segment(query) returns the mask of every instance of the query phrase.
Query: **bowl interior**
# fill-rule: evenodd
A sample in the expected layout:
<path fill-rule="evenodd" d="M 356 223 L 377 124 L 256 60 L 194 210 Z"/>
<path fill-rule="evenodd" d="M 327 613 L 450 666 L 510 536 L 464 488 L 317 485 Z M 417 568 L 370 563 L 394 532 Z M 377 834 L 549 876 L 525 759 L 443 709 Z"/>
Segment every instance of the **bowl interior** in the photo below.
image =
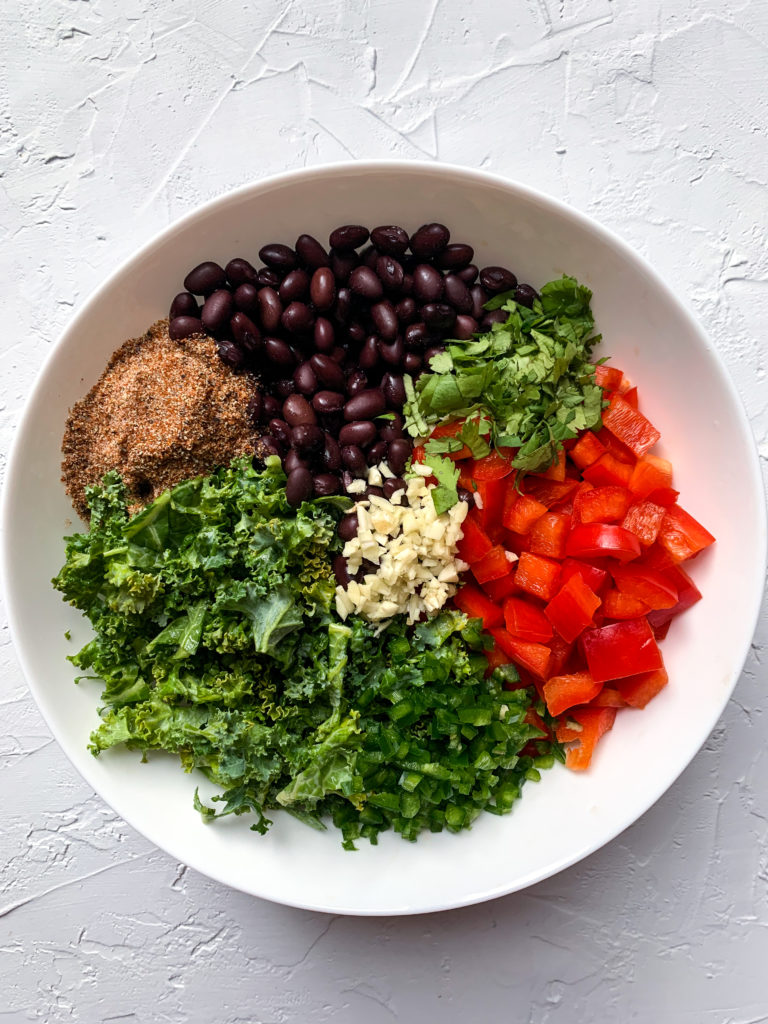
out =
<path fill-rule="evenodd" d="M 735 392 L 710 344 L 669 290 L 643 262 L 607 232 L 564 207 L 529 190 L 475 172 L 429 165 L 379 164 L 312 170 L 257 184 L 216 200 L 163 233 L 105 283 L 75 318 L 44 367 L 19 428 L 4 495 L 4 573 L 13 634 L 31 688 L 54 734 L 76 767 L 120 814 L 171 855 L 230 885 L 281 902 L 341 913 L 408 913 L 460 905 L 512 891 L 551 874 L 599 847 L 636 819 L 666 790 L 705 740 L 731 692 L 746 655 L 762 593 L 766 547 L 763 494 L 751 436 Z M 673 626 L 663 646 L 671 684 L 644 712 L 623 712 L 601 746 L 593 768 L 581 776 L 555 768 L 504 819 L 485 814 L 466 835 L 426 835 L 415 845 L 387 835 L 376 848 L 363 843 L 356 854 L 344 853 L 334 830 L 318 834 L 281 813 L 265 839 L 249 831 L 246 819 L 231 819 L 206 827 L 192 808 L 192 793 L 199 780 L 183 773 L 174 759 L 112 751 L 95 760 L 85 748 L 97 719 L 98 683 L 71 684 L 75 673 L 65 659 L 88 636 L 87 624 L 48 584 L 62 562 L 62 536 L 79 526 L 60 482 L 60 442 L 68 409 L 96 381 L 113 349 L 163 316 L 190 266 L 204 259 L 252 258 L 269 240 L 291 243 L 304 230 L 323 240 L 339 223 L 400 223 L 410 230 L 433 219 L 450 225 L 453 240 L 472 243 L 479 265 L 502 264 L 535 285 L 569 272 L 593 289 L 596 319 L 605 339 L 601 349 L 639 385 L 642 408 L 663 433 L 663 450 L 673 461 L 682 504 L 716 535 L 718 543 L 695 562 L 692 573 L 705 599 Z"/>

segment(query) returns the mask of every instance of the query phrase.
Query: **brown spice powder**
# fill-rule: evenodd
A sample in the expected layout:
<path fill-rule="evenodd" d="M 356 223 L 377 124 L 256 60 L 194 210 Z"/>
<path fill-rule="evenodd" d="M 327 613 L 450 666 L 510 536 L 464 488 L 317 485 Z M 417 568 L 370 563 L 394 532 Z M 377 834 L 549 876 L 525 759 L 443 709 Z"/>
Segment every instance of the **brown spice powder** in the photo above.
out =
<path fill-rule="evenodd" d="M 164 491 L 185 479 L 208 473 L 242 455 L 258 451 L 258 434 L 247 413 L 248 403 L 258 389 L 254 378 L 247 374 L 236 374 L 219 359 L 213 339 L 198 336 L 176 341 L 168 336 L 168 320 L 155 323 L 144 336 L 126 341 L 111 358 L 99 381 L 69 413 L 62 445 L 62 479 L 78 513 L 87 520 L 89 515 L 84 488 L 100 482 L 106 472 L 117 469 L 126 484 L 131 515 L 152 501 Z"/>

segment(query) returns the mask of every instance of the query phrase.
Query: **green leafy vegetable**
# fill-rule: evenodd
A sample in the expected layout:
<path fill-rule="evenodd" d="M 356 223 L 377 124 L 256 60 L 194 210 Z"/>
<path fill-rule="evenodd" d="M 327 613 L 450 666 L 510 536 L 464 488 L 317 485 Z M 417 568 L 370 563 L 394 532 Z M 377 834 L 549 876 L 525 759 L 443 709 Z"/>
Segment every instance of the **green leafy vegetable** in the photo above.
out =
<path fill-rule="evenodd" d="M 433 487 L 431 492 L 436 514 L 439 515 L 451 508 L 458 500 L 457 485 L 459 477 L 459 469 L 451 460 L 438 455 L 429 454 L 425 458 L 425 465 L 430 467 L 437 481 L 437 486 Z"/>

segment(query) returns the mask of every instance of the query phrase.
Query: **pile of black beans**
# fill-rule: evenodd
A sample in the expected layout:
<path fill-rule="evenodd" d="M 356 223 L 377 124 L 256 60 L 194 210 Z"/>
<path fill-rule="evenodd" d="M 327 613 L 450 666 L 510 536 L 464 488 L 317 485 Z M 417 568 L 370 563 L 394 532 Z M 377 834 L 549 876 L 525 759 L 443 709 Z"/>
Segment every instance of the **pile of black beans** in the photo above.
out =
<path fill-rule="evenodd" d="M 178 340 L 201 332 L 215 337 L 220 358 L 234 369 L 258 373 L 263 389 L 251 402 L 249 413 L 263 431 L 261 451 L 280 455 L 287 475 L 286 493 L 292 504 L 345 491 L 355 479 L 367 477 L 368 467 L 386 463 L 395 477 L 365 491 L 390 496 L 399 487 L 411 453 L 401 411 L 406 399 L 404 374 L 416 379 L 448 338 L 465 339 L 507 318 L 502 311 L 485 312 L 484 305 L 494 294 L 513 290 L 517 302 L 530 306 L 538 293 L 504 267 L 476 267 L 471 245 L 451 242 L 448 228 L 441 224 L 430 222 L 409 236 L 402 227 L 346 225 L 331 231 L 328 250 L 311 235 L 300 235 L 293 248 L 276 242 L 259 250 L 260 270 L 240 256 L 223 266 L 207 260 L 190 271 L 170 308 L 170 337 Z"/>

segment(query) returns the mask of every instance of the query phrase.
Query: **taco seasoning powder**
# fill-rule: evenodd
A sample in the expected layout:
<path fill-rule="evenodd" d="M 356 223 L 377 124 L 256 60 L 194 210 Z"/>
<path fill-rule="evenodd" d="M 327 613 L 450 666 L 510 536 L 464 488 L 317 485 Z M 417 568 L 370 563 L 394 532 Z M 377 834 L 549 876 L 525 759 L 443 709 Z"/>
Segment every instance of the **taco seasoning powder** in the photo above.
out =
<path fill-rule="evenodd" d="M 107 471 L 118 470 L 127 488 L 130 514 L 151 502 L 165 490 L 186 479 L 207 473 L 239 456 L 258 452 L 258 434 L 248 414 L 249 402 L 258 389 L 253 376 L 235 373 L 218 358 L 214 340 L 198 335 L 178 341 L 169 338 L 167 321 L 158 321 L 144 336 L 126 341 L 111 358 L 98 383 L 70 410 L 62 445 L 62 480 L 80 517 L 90 518 L 84 488 L 99 483 Z"/>

